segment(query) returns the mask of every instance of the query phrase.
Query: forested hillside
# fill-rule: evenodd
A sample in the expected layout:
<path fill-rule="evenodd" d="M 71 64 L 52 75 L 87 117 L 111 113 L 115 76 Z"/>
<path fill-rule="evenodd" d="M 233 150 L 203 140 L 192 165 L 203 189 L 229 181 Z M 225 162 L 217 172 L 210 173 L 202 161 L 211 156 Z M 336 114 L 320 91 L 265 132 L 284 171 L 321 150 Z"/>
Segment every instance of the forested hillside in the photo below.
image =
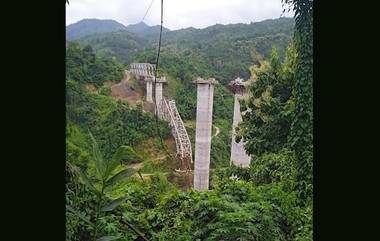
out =
<path fill-rule="evenodd" d="M 213 77 L 219 80 L 220 84 L 215 86 L 213 110 L 210 183 L 210 190 L 198 192 L 182 184 L 190 182 L 184 175 L 175 171 L 179 162 L 175 157 L 175 145 L 167 122 L 155 118 L 154 114 L 139 104 L 132 106 L 127 99 L 116 99 L 111 94 L 111 87 L 122 80 L 128 80 L 135 91 L 145 87 L 132 76 L 125 77 L 124 71 L 131 62 L 155 62 L 158 34 L 141 34 L 124 31 L 94 33 L 75 40 L 66 42 L 66 241 L 97 240 L 166 240 L 171 241 L 184 240 L 311 241 L 313 233 L 312 162 L 313 158 L 312 127 L 312 7 L 302 1 L 290 1 L 291 6 L 297 9 L 295 19 L 283 18 L 248 24 L 215 25 L 204 29 L 191 28 L 165 32 L 161 51 L 159 74 L 167 77 L 168 82 L 164 87 L 164 96 L 174 99 L 194 147 L 196 102 L 196 85 L 192 82 L 199 76 L 204 78 Z M 233 113 L 233 96 L 226 84 L 237 77 L 248 80 L 248 96 L 241 103 L 241 111 L 248 110 L 237 130 L 237 139 L 243 138 L 247 142 L 245 150 L 253 157 L 249 168 L 230 166 L 231 137 Z M 145 98 L 141 96 L 140 104 Z"/>
<path fill-rule="evenodd" d="M 126 26 L 114 20 L 96 19 L 84 19 L 72 24 L 71 24 L 66 27 L 66 40 L 75 40 L 95 34 L 119 32 L 119 31 L 133 33 L 140 36 L 148 37 L 154 34 L 158 34 L 160 30 L 160 26 L 156 25 L 157 26 L 150 26 L 142 22 L 137 23 Z M 163 28 L 163 32 L 169 32 L 170 30 L 164 27 Z"/>
<path fill-rule="evenodd" d="M 185 72 L 195 75 L 212 76 L 220 80 L 224 83 L 238 76 L 245 78 L 249 77 L 249 67 L 260 59 L 269 57 L 272 47 L 276 47 L 280 53 L 280 58 L 284 58 L 284 52 L 292 37 L 294 22 L 293 18 L 279 18 L 281 19 L 268 20 L 260 22 L 248 24 L 215 25 L 202 29 L 189 28 L 173 31 L 164 32 L 163 36 L 162 51 L 162 68 L 170 70 L 176 78 L 185 79 Z M 83 45 L 91 45 L 96 52 L 107 52 L 110 56 L 114 56 L 127 65 L 133 61 L 154 62 L 157 43 L 158 34 L 150 34 L 144 35 L 128 32 L 112 32 L 104 34 L 94 34 L 76 40 Z"/>
<path fill-rule="evenodd" d="M 159 34 L 160 30 L 160 26 L 159 25 L 151 26 L 148 25 L 143 22 L 140 22 L 136 24 L 131 24 L 127 26 L 125 30 L 129 32 L 138 34 L 143 35 Z M 170 31 L 170 30 L 164 27 L 163 28 L 163 32 L 165 33 Z"/>
<path fill-rule="evenodd" d="M 188 29 L 170 32 L 164 35 L 163 40 L 163 54 L 167 53 L 168 59 L 170 55 L 177 58 L 176 60 L 183 59 L 182 61 L 187 62 L 187 67 L 196 75 L 209 75 L 225 83 L 239 76 L 246 79 L 249 77 L 249 66 L 256 62 L 261 58 L 268 58 L 273 47 L 277 48 L 282 59 L 284 52 L 292 37 L 294 19 L 286 18 L 271 20 L 248 24 L 215 25 L 204 29 Z M 174 67 L 172 61 L 166 65 L 181 70 L 182 63 Z M 164 66 L 167 58 L 163 57 L 163 64 Z"/>
<path fill-rule="evenodd" d="M 123 75 L 124 69 L 123 65 L 116 60 L 100 57 L 93 53 L 90 46 L 83 48 L 83 49 L 76 44 L 68 44 L 66 50 L 67 54 L 66 61 L 67 70 L 66 81 L 66 116 L 68 133 L 67 137 L 69 160 L 72 151 L 80 156 L 82 151 L 85 153 L 90 152 L 90 133 L 97 139 L 100 149 L 107 157 L 122 145 L 133 147 L 146 140 L 155 137 L 156 133 L 154 127 L 159 124 L 164 137 L 169 135 L 168 125 L 160 120 L 157 124 L 152 113 L 143 113 L 141 109 L 137 108 L 130 108 L 127 102 L 114 100 L 110 95 L 110 87 L 105 82 L 117 82 L 121 80 Z"/>
<path fill-rule="evenodd" d="M 132 33 L 124 31 L 117 31 L 119 32 L 108 33 L 104 33 L 88 35 L 82 38 L 77 42 L 83 46 L 92 46 L 97 53 L 103 56 L 110 57 L 110 56 L 115 57 L 125 64 L 132 62 L 137 54 L 146 49 L 149 43 L 147 39 L 137 34 Z"/>

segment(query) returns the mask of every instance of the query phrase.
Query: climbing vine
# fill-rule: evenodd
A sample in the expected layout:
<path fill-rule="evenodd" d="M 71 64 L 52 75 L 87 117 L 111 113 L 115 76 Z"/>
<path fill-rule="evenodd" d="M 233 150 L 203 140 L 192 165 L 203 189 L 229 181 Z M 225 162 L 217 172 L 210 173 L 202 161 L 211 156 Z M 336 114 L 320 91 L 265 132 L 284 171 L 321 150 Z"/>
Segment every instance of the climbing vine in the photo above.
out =
<path fill-rule="evenodd" d="M 295 23 L 294 42 L 298 53 L 295 71 L 295 86 L 294 91 L 296 102 L 294 119 L 291 126 L 291 145 L 294 149 L 298 158 L 297 167 L 297 188 L 299 192 L 301 202 L 312 199 L 312 188 L 313 140 L 313 30 L 312 26 L 313 22 L 313 0 L 283 0 L 283 3 L 292 5 L 293 10 L 295 13 Z"/>
<path fill-rule="evenodd" d="M 293 44 L 287 48 L 285 62 L 281 63 L 276 49 L 273 49 L 271 57 L 269 61 L 261 61 L 261 66 L 255 66 L 251 68 L 252 74 L 252 82 L 248 88 L 248 90 L 251 95 L 246 101 L 242 101 L 242 111 L 249 109 L 243 116 L 243 122 L 239 125 L 237 138 L 240 139 L 241 134 L 246 141 L 245 147 L 248 153 L 257 156 L 272 152 L 277 152 L 288 145 L 288 139 L 294 112 L 294 97 L 292 93 L 294 82 L 294 61 L 296 57 L 296 53 Z"/>

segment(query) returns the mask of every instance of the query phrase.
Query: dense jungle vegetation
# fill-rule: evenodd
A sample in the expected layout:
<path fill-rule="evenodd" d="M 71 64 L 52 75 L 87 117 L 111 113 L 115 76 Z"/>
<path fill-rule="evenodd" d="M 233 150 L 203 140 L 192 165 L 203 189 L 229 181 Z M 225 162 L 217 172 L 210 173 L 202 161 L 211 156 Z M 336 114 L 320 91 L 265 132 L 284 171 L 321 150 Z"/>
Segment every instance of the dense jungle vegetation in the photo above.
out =
<path fill-rule="evenodd" d="M 66 241 L 100 240 L 210 240 L 311 241 L 313 233 L 313 193 L 312 176 L 313 148 L 312 123 L 313 118 L 312 99 L 312 28 L 313 2 L 309 0 L 284 0 L 288 7 L 295 10 L 295 19 L 272 20 L 264 24 L 213 26 L 203 30 L 189 29 L 168 32 L 162 52 L 162 64 L 161 73 L 168 77 L 168 85 L 164 87 L 164 95 L 174 98 L 193 142 L 195 133 L 196 88 L 192 82 L 197 76 L 217 78 L 222 83 L 216 87 L 214 95 L 213 134 L 219 128 L 221 133 L 212 139 L 210 191 L 196 192 L 191 189 L 183 190 L 173 179 L 173 162 L 165 152 L 156 131 L 157 126 L 166 141 L 171 137 L 168 123 L 156 119 L 152 113 L 146 112 L 139 106 L 131 107 L 127 101 L 112 99 L 108 82 L 120 82 L 129 61 L 152 62 L 154 41 L 147 39 L 147 45 L 131 54 L 129 46 L 120 47 L 128 57 L 115 56 L 116 48 L 105 47 L 109 42 L 98 38 L 113 39 L 117 34 L 128 38 L 129 32 L 104 33 L 88 36 L 77 42 L 67 42 L 66 51 Z M 249 96 L 241 105 L 241 111 L 247 110 L 237 130 L 238 136 L 246 141 L 246 151 L 252 156 L 251 167 L 246 169 L 229 165 L 233 103 L 233 96 L 224 84 L 238 76 L 249 79 Z M 161 161 L 151 157 L 151 151 L 164 157 Z M 132 168 L 131 164 L 144 163 L 141 169 Z M 207 36 L 212 36 L 221 40 L 217 43 Z M 285 29 L 290 30 L 286 36 L 281 32 Z M 235 38 L 239 32 L 245 37 Z M 183 36 L 193 35 L 193 40 Z M 234 35 L 225 29 L 233 29 Z"/>
<path fill-rule="evenodd" d="M 273 45 L 277 48 L 281 58 L 283 58 L 286 46 L 291 42 L 294 25 L 294 18 L 280 18 L 249 24 L 235 24 L 223 25 L 219 24 L 202 29 L 189 28 L 165 32 L 162 39 L 162 47 L 161 66 L 182 81 L 188 81 L 191 74 L 207 77 L 211 76 L 225 83 L 239 76 L 246 79 L 250 77 L 249 68 L 253 62 L 257 62 L 262 57 L 269 58 Z M 146 29 L 146 34 L 134 31 L 127 31 L 130 26 L 126 26 L 124 31 L 105 32 L 90 34 L 74 40 L 84 46 L 91 45 L 97 53 L 104 54 L 115 57 L 125 64 L 129 64 L 134 61 L 154 62 L 156 51 L 158 34 L 152 34 L 151 28 L 155 29 L 156 25 Z M 93 28 L 98 29 L 98 23 Z M 110 29 L 120 27 L 116 25 Z"/>

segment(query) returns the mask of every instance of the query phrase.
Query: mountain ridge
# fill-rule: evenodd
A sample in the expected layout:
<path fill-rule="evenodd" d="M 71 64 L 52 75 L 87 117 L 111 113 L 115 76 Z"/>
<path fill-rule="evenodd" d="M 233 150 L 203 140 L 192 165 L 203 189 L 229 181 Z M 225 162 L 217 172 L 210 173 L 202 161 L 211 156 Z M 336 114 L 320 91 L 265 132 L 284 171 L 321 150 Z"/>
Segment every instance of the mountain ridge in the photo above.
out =
<path fill-rule="evenodd" d="M 160 29 L 160 25 L 150 26 L 143 22 L 142 21 L 138 23 L 134 24 L 130 24 L 126 26 L 120 23 L 115 20 L 110 19 L 106 19 L 86 18 L 74 23 L 70 24 L 66 27 L 66 40 L 76 40 L 90 35 L 114 32 L 123 31 L 129 32 L 141 35 L 148 35 L 152 34 L 159 33 Z M 163 27 L 163 32 L 169 32 L 170 29 Z"/>
<path fill-rule="evenodd" d="M 83 19 L 75 23 L 66 26 L 66 39 L 69 40 L 73 40 L 93 34 L 100 33 L 114 32 L 116 31 L 125 30 L 126 28 L 124 25 L 114 20 L 110 19 L 101 19 L 89 18 L 87 19 Z"/>
<path fill-rule="evenodd" d="M 160 25 L 155 25 L 151 26 L 146 24 L 145 22 L 141 21 L 141 22 L 134 24 L 130 24 L 126 26 L 126 31 L 139 34 L 146 34 L 159 33 L 160 29 Z M 168 32 L 171 30 L 163 26 L 163 32 Z"/>

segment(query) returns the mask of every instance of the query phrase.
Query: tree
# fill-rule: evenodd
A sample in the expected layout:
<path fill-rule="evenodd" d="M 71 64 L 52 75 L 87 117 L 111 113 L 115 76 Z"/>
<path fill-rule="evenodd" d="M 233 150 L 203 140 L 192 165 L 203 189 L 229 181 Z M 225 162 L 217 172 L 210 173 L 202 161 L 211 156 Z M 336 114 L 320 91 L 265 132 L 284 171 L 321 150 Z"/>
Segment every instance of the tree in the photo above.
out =
<path fill-rule="evenodd" d="M 281 63 L 276 49 L 274 47 L 269 61 L 261 61 L 260 67 L 256 66 L 251 68 L 252 74 L 252 82 L 248 89 L 251 97 L 242 103 L 242 111 L 250 110 L 243 115 L 243 120 L 237 129 L 237 141 L 242 135 L 246 142 L 245 147 L 248 153 L 255 156 L 259 156 L 266 153 L 272 153 L 277 152 L 286 147 L 288 143 L 290 128 L 294 112 L 294 98 L 292 93 L 294 82 L 294 62 L 296 55 L 295 50 L 293 45 L 289 45 L 286 51 L 285 63 Z"/>
<path fill-rule="evenodd" d="M 135 170 L 131 168 L 124 169 L 114 174 L 115 169 L 120 164 L 122 160 L 126 158 L 126 154 L 129 153 L 131 148 L 126 146 L 121 146 L 113 155 L 111 159 L 105 159 L 99 148 L 99 147 L 94 137 L 90 134 L 93 146 L 92 161 L 96 170 L 95 175 L 92 179 L 78 167 L 67 161 L 67 167 L 77 174 L 81 180 L 96 197 L 96 204 L 94 212 L 95 214 L 95 223 L 92 223 L 90 219 L 83 215 L 78 211 L 73 208 L 70 204 L 66 205 L 67 210 L 76 215 L 91 226 L 94 230 L 92 235 L 94 240 L 113 240 L 118 239 L 121 237 L 113 236 L 104 236 L 98 239 L 101 228 L 99 220 L 109 212 L 113 210 L 127 200 L 127 196 L 125 196 L 107 202 L 106 192 L 109 187 L 135 174 Z M 144 236 L 135 228 L 131 224 L 127 224 L 135 231 L 146 240 Z"/>
<path fill-rule="evenodd" d="M 116 59 L 109 57 L 101 57 L 95 54 L 92 47 L 89 45 L 87 45 L 83 48 L 77 43 L 68 42 L 66 49 L 66 78 L 79 82 L 79 83 L 92 84 L 97 87 L 102 86 L 105 81 L 118 81 L 122 79 L 124 68 L 122 64 Z"/>

